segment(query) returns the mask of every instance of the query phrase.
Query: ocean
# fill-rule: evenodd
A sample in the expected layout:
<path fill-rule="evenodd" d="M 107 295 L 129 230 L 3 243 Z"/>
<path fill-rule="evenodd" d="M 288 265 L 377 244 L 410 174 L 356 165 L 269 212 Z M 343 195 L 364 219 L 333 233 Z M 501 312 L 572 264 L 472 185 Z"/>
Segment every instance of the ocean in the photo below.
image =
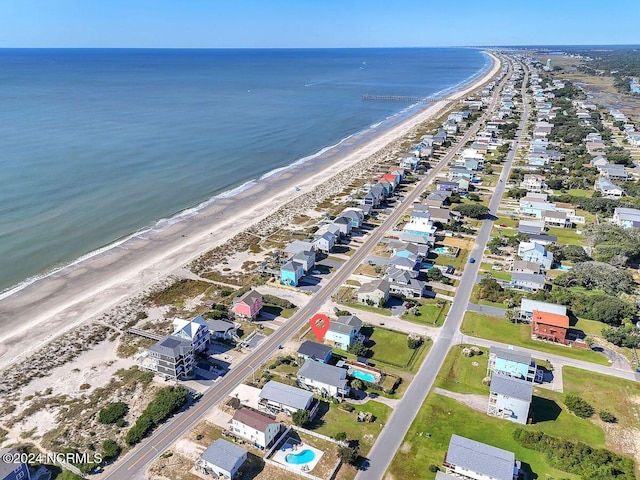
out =
<path fill-rule="evenodd" d="M 173 216 L 218 196 L 231 196 L 249 181 L 277 172 L 294 162 L 313 161 L 314 155 L 351 135 L 382 128 L 417 109 L 403 103 L 362 101 L 363 94 L 419 97 L 442 96 L 479 76 L 491 64 L 487 56 L 474 49 L 414 49 L 227 50 L 55 49 L 0 49 L 0 292 L 9 293 L 16 286 L 106 247 L 137 232 L 170 224 Z"/>

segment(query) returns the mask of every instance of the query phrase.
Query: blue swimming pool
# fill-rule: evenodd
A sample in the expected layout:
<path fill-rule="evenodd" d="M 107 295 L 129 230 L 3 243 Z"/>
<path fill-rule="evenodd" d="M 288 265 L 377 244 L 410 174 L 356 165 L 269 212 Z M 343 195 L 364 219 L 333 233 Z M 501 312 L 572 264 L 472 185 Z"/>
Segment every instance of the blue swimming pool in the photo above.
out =
<path fill-rule="evenodd" d="M 449 253 L 450 251 L 449 247 L 438 247 L 434 249 L 435 254 L 436 253 Z"/>
<path fill-rule="evenodd" d="M 299 465 L 311 462 L 315 459 L 315 454 L 312 450 L 306 449 L 294 454 L 289 454 L 285 456 L 285 461 L 290 464 Z"/>
<path fill-rule="evenodd" d="M 375 383 L 376 381 L 376 376 L 371 373 L 353 369 L 350 373 L 351 376 L 358 379 L 371 383 Z"/>

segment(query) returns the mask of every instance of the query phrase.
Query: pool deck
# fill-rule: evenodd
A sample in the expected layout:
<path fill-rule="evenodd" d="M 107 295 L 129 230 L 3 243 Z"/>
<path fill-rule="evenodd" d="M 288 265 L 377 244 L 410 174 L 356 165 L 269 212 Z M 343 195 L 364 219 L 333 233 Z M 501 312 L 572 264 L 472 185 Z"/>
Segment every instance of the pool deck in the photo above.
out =
<path fill-rule="evenodd" d="M 297 444 L 294 446 L 290 439 L 287 439 L 283 446 L 279 448 L 271 460 L 286 466 L 289 470 L 310 473 L 316 466 L 324 453 L 324 452 L 305 443 Z M 286 456 L 290 454 L 296 454 L 305 450 L 311 450 L 315 455 L 312 461 L 302 464 L 294 464 L 286 462 Z"/>

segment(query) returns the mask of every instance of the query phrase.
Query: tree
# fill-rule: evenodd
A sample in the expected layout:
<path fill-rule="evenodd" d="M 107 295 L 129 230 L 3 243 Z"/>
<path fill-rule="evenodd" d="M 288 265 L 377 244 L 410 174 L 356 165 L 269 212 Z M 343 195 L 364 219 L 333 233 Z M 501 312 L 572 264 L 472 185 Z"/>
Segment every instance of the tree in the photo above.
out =
<path fill-rule="evenodd" d="M 359 451 L 358 447 L 346 446 L 340 446 L 338 449 L 338 456 L 343 463 L 351 464 L 354 465 L 358 457 L 358 451 Z"/>
<path fill-rule="evenodd" d="M 333 438 L 337 441 L 341 442 L 342 441 L 346 440 L 347 436 L 346 432 L 342 431 L 337 433 L 336 433 Z"/>
<path fill-rule="evenodd" d="M 569 272 L 558 277 L 554 281 L 556 284 L 568 287 L 575 286 L 581 286 L 587 289 L 600 289 L 608 293 L 613 294 L 620 292 L 630 293 L 635 290 L 635 283 L 633 277 L 629 272 L 606 263 L 593 261 L 589 261 L 575 265 Z"/>
<path fill-rule="evenodd" d="M 102 443 L 103 457 L 104 460 L 111 460 L 116 458 L 120 455 L 121 451 L 121 447 L 119 446 L 117 442 L 111 439 L 107 439 Z"/>
<path fill-rule="evenodd" d="M 292 414 L 292 419 L 293 423 L 297 426 L 301 426 L 301 427 L 305 425 L 309 422 L 310 418 L 310 413 L 308 410 L 304 409 L 300 409 L 298 410 Z"/>
<path fill-rule="evenodd" d="M 365 386 L 364 382 L 359 379 L 353 379 L 351 383 L 351 388 L 355 390 L 364 390 Z"/>
<path fill-rule="evenodd" d="M 378 302 L 378 308 L 384 308 L 386 303 L 386 301 L 384 297 L 381 297 Z"/>
<path fill-rule="evenodd" d="M 368 354 L 368 350 L 366 346 L 365 346 L 363 342 L 353 342 L 348 346 L 347 351 L 357 356 L 365 356 Z"/>
<path fill-rule="evenodd" d="M 615 415 L 608 411 L 604 410 L 603 410 L 599 412 L 599 416 L 602 421 L 609 423 L 617 423 L 617 419 Z"/>
<path fill-rule="evenodd" d="M 99 422 L 105 424 L 113 424 L 117 422 L 125 416 L 128 412 L 129 408 L 127 404 L 123 402 L 111 402 L 99 412 L 98 419 Z"/>
<path fill-rule="evenodd" d="M 490 277 L 485 277 L 480 281 L 478 294 L 480 299 L 487 300 L 493 302 L 501 302 L 505 299 L 507 295 L 503 288 L 500 286 L 496 280 Z"/>
<path fill-rule="evenodd" d="M 440 269 L 435 267 L 427 270 L 426 275 L 428 280 L 431 281 L 441 281 L 444 277 L 444 276 Z"/>
<path fill-rule="evenodd" d="M 477 202 L 481 200 L 481 197 L 476 193 L 470 193 L 466 196 L 469 200 Z"/>
<path fill-rule="evenodd" d="M 569 410 L 577 416 L 581 418 L 589 418 L 594 414 L 595 410 L 590 404 L 580 397 L 573 395 L 566 395 L 564 401 L 565 404 Z"/>
<path fill-rule="evenodd" d="M 423 343 L 423 339 L 419 335 L 413 334 L 409 334 L 407 338 L 407 344 L 408 348 L 412 349 L 416 349 L 417 348 Z"/>
<path fill-rule="evenodd" d="M 483 205 L 479 204 L 461 204 L 454 207 L 454 210 L 458 212 L 467 217 L 478 219 L 482 219 L 489 212 L 489 208 Z"/>

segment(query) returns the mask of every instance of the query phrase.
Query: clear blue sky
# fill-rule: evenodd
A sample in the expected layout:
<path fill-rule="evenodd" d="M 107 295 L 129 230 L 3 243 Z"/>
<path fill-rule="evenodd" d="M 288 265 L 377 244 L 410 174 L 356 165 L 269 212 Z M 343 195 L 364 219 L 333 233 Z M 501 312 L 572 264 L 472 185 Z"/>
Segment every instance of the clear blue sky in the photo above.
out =
<path fill-rule="evenodd" d="M 0 47 L 208 47 L 212 48 L 247 47 L 387 47 L 410 46 L 571 44 L 640 44 L 640 0 L 554 0 L 439 0 L 214 0 L 0 0 Z"/>

